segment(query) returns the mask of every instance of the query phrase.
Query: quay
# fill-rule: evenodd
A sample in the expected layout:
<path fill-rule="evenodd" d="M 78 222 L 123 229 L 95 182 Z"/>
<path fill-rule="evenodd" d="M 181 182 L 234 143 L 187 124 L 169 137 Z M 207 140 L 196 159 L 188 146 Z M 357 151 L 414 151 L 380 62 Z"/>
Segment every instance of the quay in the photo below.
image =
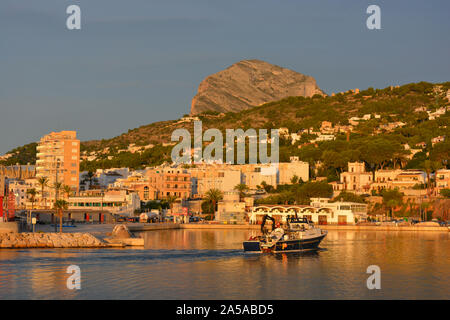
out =
<path fill-rule="evenodd" d="M 142 224 L 127 224 L 128 229 L 132 232 L 152 231 L 176 229 L 201 229 L 205 230 L 216 229 L 253 230 L 259 230 L 261 225 L 255 224 L 222 224 L 192 223 L 188 224 L 166 223 L 144 223 Z M 337 230 L 366 231 L 407 231 L 428 232 L 432 231 L 437 232 L 450 232 L 449 227 L 419 226 L 370 226 L 348 225 L 320 225 L 320 228 L 327 230 Z"/>

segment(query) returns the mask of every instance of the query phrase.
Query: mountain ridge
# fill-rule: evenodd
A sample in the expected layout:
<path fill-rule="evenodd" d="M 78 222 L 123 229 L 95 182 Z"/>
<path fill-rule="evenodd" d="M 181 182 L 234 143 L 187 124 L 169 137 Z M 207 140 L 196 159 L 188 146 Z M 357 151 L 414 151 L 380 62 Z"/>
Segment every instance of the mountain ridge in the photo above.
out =
<path fill-rule="evenodd" d="M 290 97 L 238 112 L 219 113 L 215 112 L 207 112 L 193 117 L 187 115 L 179 119 L 152 123 L 134 129 L 110 139 L 84 141 L 80 144 L 83 158 L 82 170 L 127 166 L 137 168 L 159 164 L 170 159 L 171 148 L 175 143 L 171 141 L 171 134 L 175 129 L 184 128 L 193 131 L 193 122 L 197 119 L 202 121 L 203 131 L 212 128 L 217 128 L 223 132 L 228 128 L 257 128 L 288 128 L 290 133 L 299 133 L 304 129 L 314 128 L 315 132 L 324 121 L 329 121 L 336 125 L 347 126 L 352 117 L 361 117 L 367 114 L 379 115 L 380 119 L 373 117 L 366 121 L 360 121 L 350 136 L 350 142 L 359 140 L 363 145 L 377 139 L 391 140 L 403 144 L 409 144 L 412 148 L 423 141 L 426 145 L 425 151 L 417 154 L 421 157 L 428 157 L 425 153 L 432 152 L 438 146 L 444 154 L 449 151 L 450 121 L 450 82 L 437 84 L 421 82 L 382 89 L 368 88 L 357 93 L 352 90 L 331 96 Z M 321 142 L 300 149 L 298 147 L 312 138 L 306 133 L 301 133 L 301 140 L 293 145 L 284 141 L 280 141 L 280 161 L 288 161 L 290 156 L 295 155 L 306 161 L 321 159 L 323 151 L 321 145 L 340 154 L 343 143 L 348 145 L 345 133 L 336 134 L 336 141 Z M 35 159 L 35 143 L 14 149 L 8 153 L 13 153 L 8 159 L 0 163 L 5 165 L 33 163 Z M 438 136 L 447 137 L 444 142 L 433 144 L 431 139 Z M 439 117 L 432 118 L 433 113 L 444 108 L 448 110 Z M 401 122 L 405 125 L 389 130 L 389 124 Z M 436 94 L 437 87 L 441 93 Z"/>

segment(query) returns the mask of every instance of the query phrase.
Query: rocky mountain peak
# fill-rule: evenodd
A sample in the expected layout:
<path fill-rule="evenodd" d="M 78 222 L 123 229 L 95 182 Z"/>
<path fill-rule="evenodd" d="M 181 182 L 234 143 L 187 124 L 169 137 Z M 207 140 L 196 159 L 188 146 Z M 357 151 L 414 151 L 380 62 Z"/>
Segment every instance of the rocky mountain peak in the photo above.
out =
<path fill-rule="evenodd" d="M 225 69 L 207 77 L 200 83 L 197 93 L 192 100 L 191 107 L 191 114 L 198 114 L 206 111 L 229 112 L 237 112 L 243 110 L 269 102 L 279 100 L 291 96 L 301 96 L 310 97 L 316 94 L 323 94 L 322 90 L 318 87 L 314 78 L 294 71 L 259 60 L 243 60 L 236 63 Z"/>

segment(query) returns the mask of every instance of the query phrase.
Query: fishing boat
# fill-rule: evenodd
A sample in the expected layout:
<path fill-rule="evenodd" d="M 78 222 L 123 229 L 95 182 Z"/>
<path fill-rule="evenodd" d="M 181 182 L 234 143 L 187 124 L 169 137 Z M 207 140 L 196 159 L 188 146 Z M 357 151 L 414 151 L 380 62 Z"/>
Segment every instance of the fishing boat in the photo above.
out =
<path fill-rule="evenodd" d="M 327 231 L 319 228 L 315 227 L 313 223 L 306 218 L 301 218 L 294 216 L 288 216 L 286 220 L 286 226 L 282 227 L 280 224 L 275 222 L 275 219 L 268 215 L 264 215 L 261 227 L 261 231 L 262 235 L 250 238 L 249 240 L 243 242 L 244 251 L 247 253 L 261 253 L 268 252 L 275 253 L 298 252 L 318 249 L 319 244 L 327 236 Z M 272 229 L 269 233 L 264 227 L 267 219 L 272 220 Z"/>

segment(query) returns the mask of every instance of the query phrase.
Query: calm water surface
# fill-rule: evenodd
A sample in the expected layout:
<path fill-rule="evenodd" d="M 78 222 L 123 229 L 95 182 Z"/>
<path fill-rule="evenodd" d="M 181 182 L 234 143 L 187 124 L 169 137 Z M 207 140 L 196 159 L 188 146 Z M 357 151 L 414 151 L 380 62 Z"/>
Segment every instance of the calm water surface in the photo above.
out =
<path fill-rule="evenodd" d="M 145 248 L 135 249 L 58 249 L 0 250 L 0 299 L 24 298 L 29 299 L 360 299 L 450 299 L 450 233 L 380 232 L 330 231 L 318 252 L 305 254 L 255 255 L 243 254 L 241 242 L 256 231 L 228 230 L 168 230 L 142 233 L 146 244 Z M 73 263 L 81 268 L 81 290 L 69 290 L 66 286 L 66 268 Z M 368 265 L 378 265 L 381 269 L 381 290 L 368 290 L 366 286 Z"/>

